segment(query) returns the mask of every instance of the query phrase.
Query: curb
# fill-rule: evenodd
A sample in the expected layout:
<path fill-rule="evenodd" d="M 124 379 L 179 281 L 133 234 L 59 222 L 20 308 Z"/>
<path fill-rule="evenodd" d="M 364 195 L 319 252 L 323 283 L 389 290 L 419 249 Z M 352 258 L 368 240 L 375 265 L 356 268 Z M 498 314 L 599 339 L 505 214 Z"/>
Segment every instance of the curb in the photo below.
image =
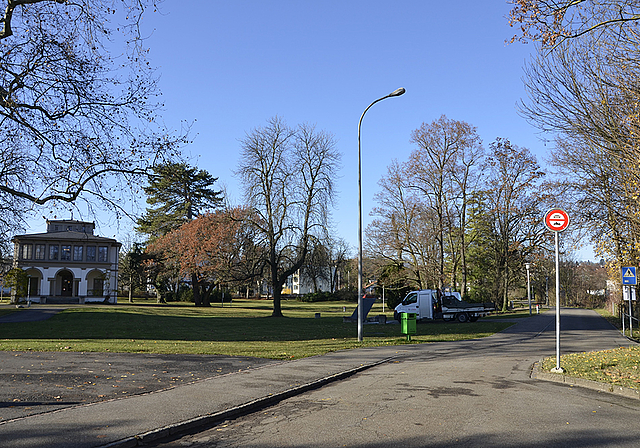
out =
<path fill-rule="evenodd" d="M 286 399 L 324 386 L 330 383 L 347 378 L 355 374 L 390 361 L 397 357 L 393 356 L 369 364 L 363 365 L 289 389 L 279 393 L 270 395 L 221 411 L 205 415 L 170 425 L 103 445 L 97 448 L 131 448 L 145 445 L 163 438 L 179 435 L 200 429 L 207 426 L 212 426 L 217 422 L 240 417 L 276 404 Z"/>
<path fill-rule="evenodd" d="M 538 361 L 532 365 L 530 378 L 534 379 L 567 384 L 571 386 L 576 386 L 625 397 L 640 400 L 640 390 L 630 388 L 581 378 L 572 377 L 567 375 L 555 373 L 541 372 L 539 367 L 542 363 L 543 360 Z"/>

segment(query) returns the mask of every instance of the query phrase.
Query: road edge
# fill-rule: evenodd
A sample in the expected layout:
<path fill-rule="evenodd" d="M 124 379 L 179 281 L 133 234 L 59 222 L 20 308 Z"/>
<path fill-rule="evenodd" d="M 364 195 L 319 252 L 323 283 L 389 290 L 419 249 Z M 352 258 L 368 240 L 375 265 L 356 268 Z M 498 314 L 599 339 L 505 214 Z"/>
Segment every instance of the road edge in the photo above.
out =
<path fill-rule="evenodd" d="M 276 394 L 272 394 L 225 410 L 184 421 L 132 436 L 97 447 L 100 448 L 131 448 L 140 446 L 169 437 L 176 436 L 200 429 L 206 426 L 212 426 L 217 422 L 240 417 L 276 404 L 286 399 L 324 386 L 335 381 L 341 380 L 373 367 L 389 362 L 397 357 L 393 356 L 368 364 L 363 364 L 357 367 L 325 377 L 316 380 L 309 383 L 300 385 Z"/>
<path fill-rule="evenodd" d="M 640 390 L 615 385 L 608 383 L 603 383 L 586 379 L 573 377 L 558 373 L 543 372 L 539 369 L 544 359 L 542 359 L 532 365 L 530 378 L 534 379 L 565 384 L 572 386 L 576 386 L 625 397 L 640 400 Z"/>

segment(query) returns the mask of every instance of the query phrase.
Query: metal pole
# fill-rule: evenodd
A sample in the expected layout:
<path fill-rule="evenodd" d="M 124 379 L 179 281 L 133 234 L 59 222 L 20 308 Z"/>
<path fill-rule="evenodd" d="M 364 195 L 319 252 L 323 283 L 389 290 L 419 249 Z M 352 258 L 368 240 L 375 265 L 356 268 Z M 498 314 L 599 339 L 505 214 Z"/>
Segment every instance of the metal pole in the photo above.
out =
<path fill-rule="evenodd" d="M 364 319 L 362 282 L 363 266 L 363 246 L 362 239 L 363 235 L 362 222 L 362 182 L 361 141 L 361 127 L 362 121 L 367 111 L 376 103 L 390 97 L 400 96 L 405 93 L 405 88 L 399 88 L 393 92 L 372 102 L 363 112 L 359 121 L 358 128 L 358 209 L 359 213 L 358 236 L 359 247 L 358 260 L 358 298 L 357 329 L 358 333 L 357 337 L 359 342 L 363 342 L 363 323 Z"/>
<path fill-rule="evenodd" d="M 527 293 L 529 309 L 529 314 L 532 315 L 531 295 L 530 292 L 530 263 L 526 263 L 525 265 L 527 274 Z"/>
<path fill-rule="evenodd" d="M 622 306 L 620 312 L 621 315 L 622 313 L 622 333 L 623 337 L 624 335 L 627 330 L 625 327 L 626 323 L 626 321 L 624 313 L 624 300 L 625 292 L 627 288 L 628 287 L 624 286 L 622 288 Z"/>
<path fill-rule="evenodd" d="M 552 371 L 557 373 L 561 373 L 564 371 L 560 366 L 560 304 L 559 306 L 560 297 L 559 254 L 559 232 L 555 231 L 555 252 L 556 286 L 556 361 L 557 359 L 556 366 Z"/>
<path fill-rule="evenodd" d="M 628 296 L 629 300 L 629 322 L 630 336 L 632 339 L 633 335 L 633 329 L 632 318 L 633 320 L 632 313 L 632 306 L 633 286 L 629 286 L 629 292 Z"/>

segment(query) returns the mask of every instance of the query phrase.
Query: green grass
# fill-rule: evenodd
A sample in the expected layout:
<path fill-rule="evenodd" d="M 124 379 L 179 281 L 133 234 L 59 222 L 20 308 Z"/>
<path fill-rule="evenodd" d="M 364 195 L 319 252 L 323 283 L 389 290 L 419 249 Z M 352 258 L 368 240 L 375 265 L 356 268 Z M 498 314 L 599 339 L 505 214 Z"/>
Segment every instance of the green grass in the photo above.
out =
<path fill-rule="evenodd" d="M 406 336 L 400 334 L 400 325 L 363 325 L 364 342 L 358 343 L 356 323 L 343 323 L 343 316 L 350 316 L 355 304 L 337 302 L 315 303 L 303 303 L 285 300 L 282 305 L 284 318 L 271 318 L 272 301 L 234 300 L 232 306 L 204 308 L 196 308 L 192 305 L 87 305 L 70 308 L 45 321 L 15 324 L 5 323 L 0 326 L 0 350 L 60 351 L 64 350 L 102 352 L 218 354 L 249 356 L 278 359 L 306 357 L 343 349 L 406 344 Z M 513 323 L 496 321 L 465 324 L 434 322 L 417 324 L 417 335 L 412 336 L 412 343 L 461 340 L 488 336 L 506 328 Z M 383 311 L 378 304 L 368 315 L 373 317 Z M 315 318 L 315 313 L 321 313 L 321 318 Z M 390 319 L 393 311 L 386 311 Z"/>
<path fill-rule="evenodd" d="M 499 311 L 486 317 L 488 319 L 504 319 L 519 318 L 523 318 L 530 317 L 528 308 L 525 310 L 519 310 L 509 311 L 505 312 Z M 536 315 L 535 306 L 531 315 Z"/>
<path fill-rule="evenodd" d="M 597 381 L 640 390 L 640 346 L 622 347 L 617 349 L 564 355 L 560 356 L 560 366 L 565 370 L 564 375 Z M 556 357 L 544 359 L 542 369 L 549 371 L 556 366 Z"/>
<path fill-rule="evenodd" d="M 561 355 L 560 360 L 560 365 L 564 370 L 564 375 L 636 389 L 640 389 L 640 347 L 636 346 L 626 347 L 621 347 L 617 349 Z M 621 330 L 620 319 L 614 316 L 604 309 L 595 309 L 599 314 L 617 328 Z M 548 371 L 556 367 L 556 356 L 544 359 L 541 369 Z M 634 336 L 640 336 L 638 332 L 634 331 Z"/>

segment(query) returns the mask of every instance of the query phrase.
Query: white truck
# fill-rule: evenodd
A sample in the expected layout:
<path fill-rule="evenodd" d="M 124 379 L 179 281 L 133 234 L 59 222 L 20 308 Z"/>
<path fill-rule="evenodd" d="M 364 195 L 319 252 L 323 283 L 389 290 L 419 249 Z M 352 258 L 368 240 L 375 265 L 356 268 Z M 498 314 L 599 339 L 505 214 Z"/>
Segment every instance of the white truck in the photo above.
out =
<path fill-rule="evenodd" d="M 395 309 L 394 316 L 396 320 L 400 320 L 400 313 L 415 313 L 417 321 L 425 319 L 432 320 L 441 318 L 446 321 L 456 320 L 461 323 L 468 322 L 475 322 L 481 317 L 496 311 L 495 305 L 491 303 L 469 303 L 462 300 L 459 292 L 426 289 L 428 290 L 411 291 L 405 298 Z"/>

